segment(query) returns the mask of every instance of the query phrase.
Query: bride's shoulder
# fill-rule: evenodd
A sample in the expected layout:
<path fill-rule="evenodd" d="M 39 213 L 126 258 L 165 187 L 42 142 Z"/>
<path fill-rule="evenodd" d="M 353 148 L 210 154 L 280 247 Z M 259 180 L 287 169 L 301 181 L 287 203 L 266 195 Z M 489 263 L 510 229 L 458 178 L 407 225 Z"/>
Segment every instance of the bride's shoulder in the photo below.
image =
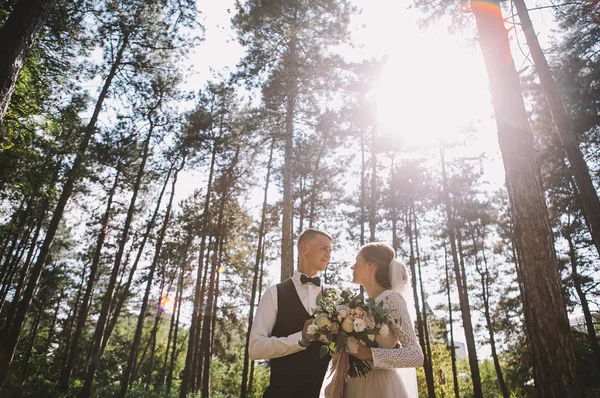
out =
<path fill-rule="evenodd" d="M 392 303 L 401 301 L 405 301 L 404 300 L 402 296 L 399 292 L 392 290 L 385 290 L 379 297 L 379 298 L 382 303 Z"/>

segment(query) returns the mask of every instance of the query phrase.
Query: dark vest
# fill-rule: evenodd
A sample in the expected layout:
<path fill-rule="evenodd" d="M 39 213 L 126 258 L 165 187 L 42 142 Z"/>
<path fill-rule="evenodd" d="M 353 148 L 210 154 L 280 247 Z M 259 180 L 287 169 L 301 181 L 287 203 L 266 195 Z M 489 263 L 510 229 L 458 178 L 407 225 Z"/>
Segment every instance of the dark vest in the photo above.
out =
<path fill-rule="evenodd" d="M 319 350 L 321 343 L 314 342 L 306 349 L 283 357 L 271 359 L 271 370 L 270 385 L 274 387 L 278 386 L 296 389 L 302 389 L 311 384 L 316 388 L 317 396 L 325 375 L 330 358 L 329 354 L 321 359 L 319 355 Z M 287 280 L 277 284 L 277 319 L 271 336 L 280 337 L 285 337 L 302 330 L 305 321 L 312 317 L 307 312 L 299 298 L 292 280 Z"/>

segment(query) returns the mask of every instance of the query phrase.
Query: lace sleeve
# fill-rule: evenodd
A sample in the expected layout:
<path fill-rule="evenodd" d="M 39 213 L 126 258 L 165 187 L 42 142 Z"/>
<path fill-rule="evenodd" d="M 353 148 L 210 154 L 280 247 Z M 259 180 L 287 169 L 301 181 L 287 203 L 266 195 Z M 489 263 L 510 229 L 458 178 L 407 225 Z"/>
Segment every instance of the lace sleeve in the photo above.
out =
<path fill-rule="evenodd" d="M 405 301 L 401 294 L 396 292 L 393 292 L 385 297 L 383 301 L 383 306 L 391 317 L 390 328 L 397 336 L 401 346 L 398 348 L 387 349 L 379 348 L 372 348 L 373 362 L 375 367 L 384 368 L 393 368 L 416 367 L 422 366 L 424 358 L 422 350 L 417 340 Z"/>

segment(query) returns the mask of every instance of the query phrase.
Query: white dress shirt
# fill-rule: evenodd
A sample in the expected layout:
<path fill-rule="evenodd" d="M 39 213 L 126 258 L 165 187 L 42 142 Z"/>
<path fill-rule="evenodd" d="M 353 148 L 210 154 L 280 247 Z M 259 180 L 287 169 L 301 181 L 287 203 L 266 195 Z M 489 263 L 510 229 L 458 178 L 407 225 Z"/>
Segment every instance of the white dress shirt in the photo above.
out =
<path fill-rule="evenodd" d="M 249 348 L 250 360 L 277 358 L 289 355 L 305 349 L 298 344 L 299 340 L 302 338 L 302 330 L 288 336 L 282 337 L 275 337 L 271 335 L 277 319 L 278 308 L 277 289 L 276 285 L 271 285 L 265 291 L 258 305 L 252 328 L 250 335 Z M 312 315 L 312 311 L 316 306 L 316 299 L 322 288 L 311 283 L 302 284 L 300 280 L 302 273 L 296 271 L 291 278 L 299 298 L 308 314 Z"/>

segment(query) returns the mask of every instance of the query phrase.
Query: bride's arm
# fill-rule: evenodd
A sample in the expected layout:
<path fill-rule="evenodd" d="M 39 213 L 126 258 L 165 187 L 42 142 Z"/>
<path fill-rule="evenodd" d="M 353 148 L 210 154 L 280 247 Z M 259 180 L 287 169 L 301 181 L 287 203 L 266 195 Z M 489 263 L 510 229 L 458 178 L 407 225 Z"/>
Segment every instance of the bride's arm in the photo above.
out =
<path fill-rule="evenodd" d="M 401 294 L 394 292 L 386 297 L 383 302 L 383 306 L 388 312 L 392 320 L 390 324 L 391 328 L 398 338 L 402 346 L 399 348 L 386 349 L 378 348 L 372 348 L 372 353 L 374 367 L 385 368 L 417 367 L 422 366 L 424 358 L 422 350 L 417 340 L 409 314 L 406 303 Z"/>

